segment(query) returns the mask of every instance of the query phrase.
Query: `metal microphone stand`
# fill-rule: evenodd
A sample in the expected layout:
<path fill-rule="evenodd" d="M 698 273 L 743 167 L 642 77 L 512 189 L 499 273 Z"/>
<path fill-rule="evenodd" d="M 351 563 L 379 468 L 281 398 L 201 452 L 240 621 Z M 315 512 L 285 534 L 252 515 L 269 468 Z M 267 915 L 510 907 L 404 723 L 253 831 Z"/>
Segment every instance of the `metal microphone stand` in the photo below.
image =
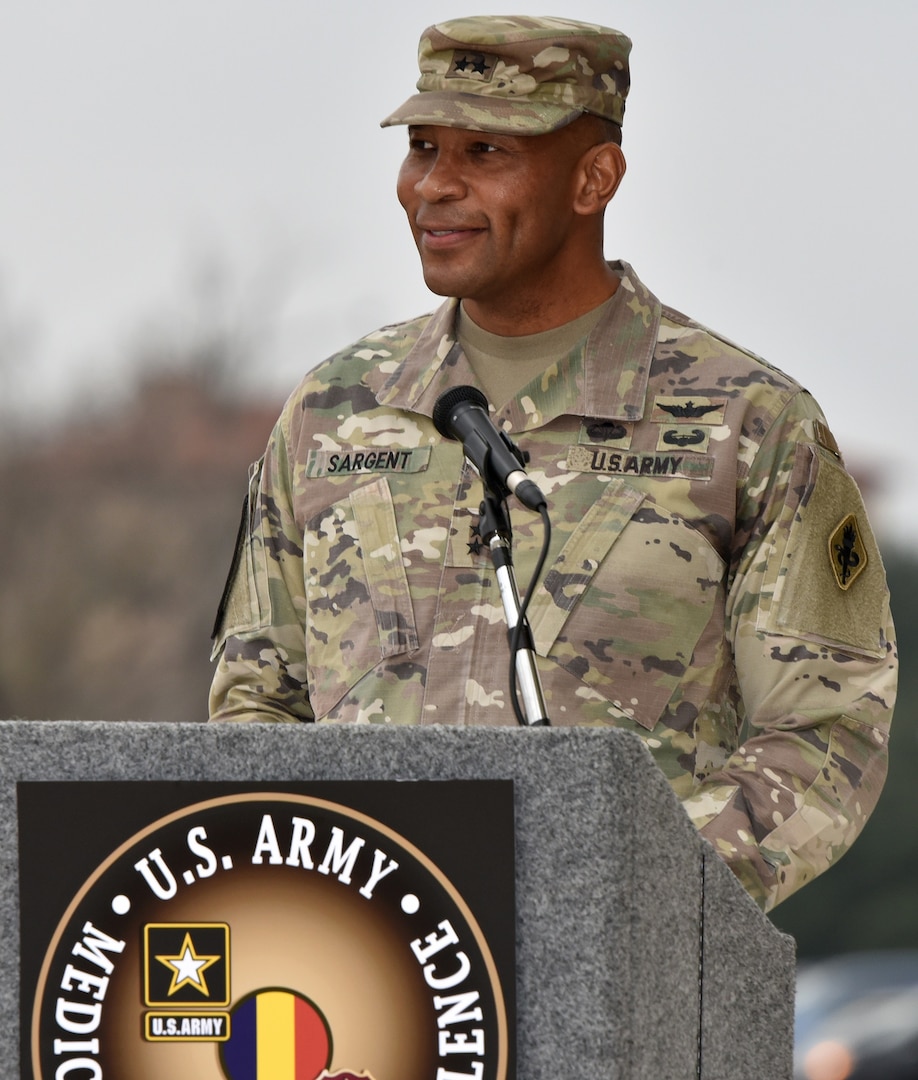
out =
<path fill-rule="evenodd" d="M 483 541 L 488 545 L 495 570 L 511 641 L 515 630 L 521 619 L 521 605 L 512 560 L 512 529 L 505 501 L 493 493 L 488 484 L 484 483 L 484 499 L 480 507 L 481 518 L 479 531 Z M 520 723 L 526 726 L 550 726 L 537 665 L 533 639 L 528 622 L 524 617 L 518 631 L 519 646 L 515 653 L 514 662 L 522 705 L 522 713 L 516 700 L 512 702 Z"/>

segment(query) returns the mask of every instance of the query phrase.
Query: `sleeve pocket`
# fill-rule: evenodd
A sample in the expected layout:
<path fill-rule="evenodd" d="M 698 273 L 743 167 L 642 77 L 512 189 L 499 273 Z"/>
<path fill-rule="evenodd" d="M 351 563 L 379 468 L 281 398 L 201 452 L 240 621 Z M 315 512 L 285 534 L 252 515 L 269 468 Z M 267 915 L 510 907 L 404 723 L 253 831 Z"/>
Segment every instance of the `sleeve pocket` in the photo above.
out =
<path fill-rule="evenodd" d="M 213 647 L 211 659 L 217 659 L 228 637 L 260 629 L 270 621 L 270 607 L 268 601 L 267 569 L 265 564 L 263 544 L 255 537 L 254 523 L 263 459 L 249 467 L 248 485 L 230 568 L 218 609 L 212 633 Z"/>

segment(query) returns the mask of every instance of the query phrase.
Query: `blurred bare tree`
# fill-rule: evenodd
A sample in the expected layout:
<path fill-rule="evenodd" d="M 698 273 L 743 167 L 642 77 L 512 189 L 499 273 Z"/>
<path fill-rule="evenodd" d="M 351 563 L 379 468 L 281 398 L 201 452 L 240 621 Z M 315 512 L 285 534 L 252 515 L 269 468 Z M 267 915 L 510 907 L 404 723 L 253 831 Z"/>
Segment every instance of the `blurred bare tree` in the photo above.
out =
<path fill-rule="evenodd" d="M 265 330 L 240 316 L 234 323 L 231 305 L 226 304 L 218 266 L 200 272 L 198 290 L 185 317 L 138 336 L 125 367 L 135 373 L 130 391 L 107 400 L 92 392 L 59 426 L 34 439 L 6 438 L 0 442 L 0 716 L 45 719 L 190 721 L 206 718 L 210 628 L 228 567 L 249 463 L 261 454 L 281 403 L 235 392 L 241 370 L 255 362 Z M 26 340 L 0 305 L 0 380 L 15 379 L 16 365 L 23 362 Z M 11 435 L 29 424 L 4 394 L 3 429 Z"/>
<path fill-rule="evenodd" d="M 174 308 L 144 320 L 129 347 L 130 368 L 146 376 L 164 370 L 194 372 L 197 378 L 209 385 L 213 393 L 234 395 L 249 390 L 258 383 L 258 370 L 265 371 L 264 357 L 271 352 L 275 326 L 294 274 L 288 259 L 279 254 L 268 258 L 243 282 L 235 275 L 228 259 L 218 250 L 210 246 L 192 258 L 182 283 L 182 292 Z"/>
<path fill-rule="evenodd" d="M 20 403 L 21 397 L 19 390 L 23 373 L 33 349 L 36 333 L 32 322 L 17 312 L 0 277 L 0 453 L 19 435 L 24 419 Z"/>

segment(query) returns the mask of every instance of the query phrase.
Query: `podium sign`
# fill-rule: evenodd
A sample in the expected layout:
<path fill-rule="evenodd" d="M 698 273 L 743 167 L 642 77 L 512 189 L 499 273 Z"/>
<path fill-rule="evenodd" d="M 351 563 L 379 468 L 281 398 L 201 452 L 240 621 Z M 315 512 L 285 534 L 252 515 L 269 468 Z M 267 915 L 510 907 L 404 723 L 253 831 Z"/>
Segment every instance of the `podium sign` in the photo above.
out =
<path fill-rule="evenodd" d="M 420 726 L 364 724 L 170 724 L 0 721 L 0 938 L 0 1054 L 9 1074 L 56 1080 L 295 1078 L 301 1038 L 310 1051 L 302 1066 L 311 1077 L 324 1059 L 334 1080 L 492 1080 L 547 1080 L 582 1076 L 597 1080 L 734 1080 L 738 1077 L 792 1078 L 794 943 L 776 930 L 693 826 L 641 739 L 619 729 Z M 349 1024 L 340 1003 L 358 1008 L 359 1024 Z M 279 1062 L 268 1057 L 267 1046 L 287 1048 Z M 370 1051 L 395 1046 L 385 1064 Z"/>
<path fill-rule="evenodd" d="M 21 912 L 22 1076 L 45 1080 L 388 1080 L 507 1080 L 513 1076 L 515 940 L 513 782 L 507 780 L 278 783 L 148 782 L 20 782 L 17 786 Z"/>

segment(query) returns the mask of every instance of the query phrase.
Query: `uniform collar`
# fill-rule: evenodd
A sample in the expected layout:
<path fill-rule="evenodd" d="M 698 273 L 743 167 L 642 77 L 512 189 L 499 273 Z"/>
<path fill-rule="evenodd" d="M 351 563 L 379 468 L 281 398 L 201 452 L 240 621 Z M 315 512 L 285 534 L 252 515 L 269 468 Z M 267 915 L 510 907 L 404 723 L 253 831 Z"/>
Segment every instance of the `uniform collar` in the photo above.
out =
<path fill-rule="evenodd" d="M 531 382 L 495 418 L 510 432 L 540 427 L 563 414 L 619 420 L 638 420 L 643 414 L 647 383 L 661 315 L 661 304 L 625 262 L 609 264 L 621 279 L 614 301 L 586 339 L 560 362 Z M 476 377 L 455 336 L 458 301 L 450 298 L 432 316 L 403 361 L 378 393 L 379 403 L 431 416 L 438 397 L 449 388 L 461 385 L 477 385 Z"/>

